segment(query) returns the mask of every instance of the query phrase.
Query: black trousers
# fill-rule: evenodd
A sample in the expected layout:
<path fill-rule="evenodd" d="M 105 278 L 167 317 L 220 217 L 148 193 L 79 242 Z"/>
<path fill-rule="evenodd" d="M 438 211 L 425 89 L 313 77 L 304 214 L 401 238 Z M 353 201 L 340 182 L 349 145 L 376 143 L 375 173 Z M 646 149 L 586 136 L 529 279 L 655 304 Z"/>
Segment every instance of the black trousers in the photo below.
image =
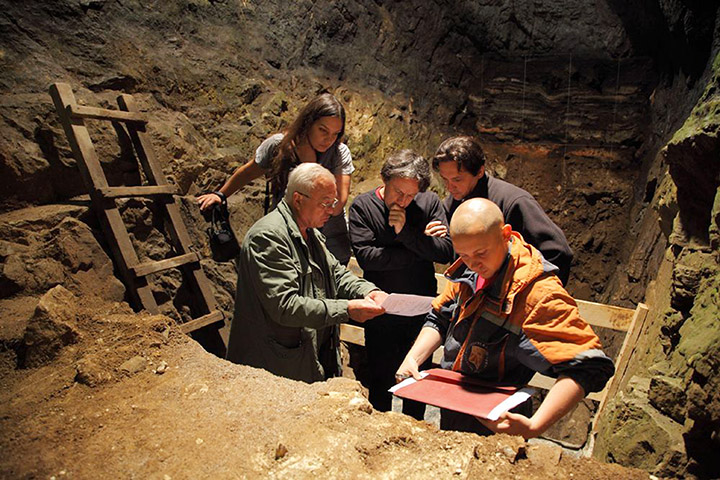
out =
<path fill-rule="evenodd" d="M 370 402 L 377 411 L 390 411 L 392 406 L 392 394 L 386 391 L 395 384 L 395 374 L 418 335 L 425 321 L 425 316 L 411 317 L 404 317 L 386 314 L 370 320 L 364 324 L 366 350 L 368 359 L 369 377 L 368 385 Z M 425 403 L 403 400 L 402 412 L 420 420 L 424 419 Z M 420 366 L 420 370 L 429 369 L 431 364 L 430 358 Z"/>

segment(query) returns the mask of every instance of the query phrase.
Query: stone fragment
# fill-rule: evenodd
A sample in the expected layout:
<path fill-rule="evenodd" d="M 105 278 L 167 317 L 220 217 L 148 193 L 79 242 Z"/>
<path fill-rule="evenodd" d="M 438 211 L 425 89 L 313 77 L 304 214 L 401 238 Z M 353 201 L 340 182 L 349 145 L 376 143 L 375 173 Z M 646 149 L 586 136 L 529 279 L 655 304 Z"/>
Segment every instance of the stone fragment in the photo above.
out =
<path fill-rule="evenodd" d="M 684 424 L 687 411 L 686 403 L 687 399 L 685 389 L 680 379 L 661 375 L 656 375 L 651 379 L 648 394 L 648 399 L 651 405 L 680 424 Z"/>
<path fill-rule="evenodd" d="M 356 395 L 351 398 L 348 405 L 352 408 L 368 414 L 371 414 L 373 410 L 372 406 L 368 400 L 364 396 Z"/>
<path fill-rule="evenodd" d="M 278 443 L 278 444 L 275 451 L 275 460 L 278 460 L 283 458 L 287 455 L 288 451 L 287 447 L 282 443 Z"/>
<path fill-rule="evenodd" d="M 155 369 L 155 373 L 160 375 L 164 374 L 168 367 L 167 363 L 165 361 L 161 361 L 157 368 Z"/>
<path fill-rule="evenodd" d="M 35 367 L 43 365 L 54 359 L 65 346 L 78 342 L 80 335 L 76 327 L 76 313 L 75 309 L 76 297 L 62 286 L 56 286 L 45 294 L 40 300 L 32 317 L 29 322 L 24 334 L 19 354 L 20 365 L 24 367 Z"/>
<path fill-rule="evenodd" d="M 124 362 L 120 367 L 120 370 L 131 375 L 139 372 L 143 370 L 147 363 L 143 357 L 139 356 L 135 356 Z"/>
<path fill-rule="evenodd" d="M 79 383 L 92 387 L 94 387 L 111 381 L 113 378 L 112 374 L 107 369 L 102 367 L 94 358 L 86 357 L 81 359 L 76 366 L 76 373 L 75 380 Z"/>
<path fill-rule="evenodd" d="M 527 448 L 526 453 L 528 460 L 535 466 L 551 471 L 559 464 L 562 456 L 562 448 L 556 445 L 534 444 Z"/>

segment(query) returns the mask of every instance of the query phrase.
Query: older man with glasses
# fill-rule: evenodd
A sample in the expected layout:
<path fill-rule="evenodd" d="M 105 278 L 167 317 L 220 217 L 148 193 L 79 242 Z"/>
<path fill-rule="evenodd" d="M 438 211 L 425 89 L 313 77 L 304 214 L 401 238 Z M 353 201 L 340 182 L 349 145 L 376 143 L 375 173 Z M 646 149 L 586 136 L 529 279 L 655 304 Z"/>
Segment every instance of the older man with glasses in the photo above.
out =
<path fill-rule="evenodd" d="M 284 198 L 275 209 L 253 225 L 245 235 L 238 261 L 238 285 L 228 347 L 227 359 L 233 362 L 265 369 L 277 375 L 307 382 L 321 381 L 340 374 L 338 325 L 351 319 L 361 323 L 385 312 L 380 305 L 387 295 L 370 282 L 355 276 L 337 261 L 325 246 L 323 236 L 316 230 L 326 223 L 337 204 L 335 178 L 329 170 L 316 163 L 302 163 L 290 173 Z"/>

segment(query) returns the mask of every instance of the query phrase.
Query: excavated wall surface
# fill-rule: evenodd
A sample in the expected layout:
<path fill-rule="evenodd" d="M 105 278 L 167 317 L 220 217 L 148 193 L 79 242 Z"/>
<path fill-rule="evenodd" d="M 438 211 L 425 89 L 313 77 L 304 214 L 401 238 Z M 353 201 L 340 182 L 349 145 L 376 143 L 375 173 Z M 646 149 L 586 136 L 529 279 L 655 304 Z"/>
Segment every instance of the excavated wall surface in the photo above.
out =
<path fill-rule="evenodd" d="M 185 195 L 184 212 L 198 250 L 208 253 L 203 224 L 190 196 L 219 186 L 231 170 L 251 157 L 258 142 L 290 121 L 304 102 L 320 90 L 331 90 L 345 103 L 348 113 L 347 139 L 356 163 L 351 196 L 377 186 L 379 165 L 388 153 L 409 146 L 430 157 L 442 138 L 458 132 L 479 135 L 488 149 L 491 172 L 531 191 L 566 233 L 576 255 L 569 290 L 578 297 L 629 306 L 645 300 L 651 308 L 651 320 L 632 363 L 632 373 L 604 423 L 598 442 L 599 457 L 667 475 L 708 477 L 719 470 L 714 456 L 720 425 L 716 384 L 718 359 L 717 286 L 717 86 L 718 14 L 712 2 L 598 0 L 590 3 L 581 1 L 341 2 L 176 1 L 162 2 L 71 0 L 52 2 L 2 2 L 0 19 L 0 218 L 0 294 L 3 376 L 43 375 L 25 360 L 26 330 L 41 295 L 57 284 L 80 296 L 96 294 L 111 302 L 123 299 L 124 289 L 113 275 L 107 248 L 84 195 L 85 189 L 46 90 L 52 82 L 69 82 L 82 104 L 115 108 L 118 93 L 132 93 L 151 119 L 148 129 L 164 171 Z M 116 126 L 92 122 L 91 133 L 111 184 L 136 184 L 141 180 L 126 134 Z M 170 251 L 151 204 L 129 200 L 120 206 L 141 259 L 161 259 Z M 231 199 L 233 222 L 240 235 L 261 215 L 264 185 L 258 182 Z M 203 261 L 222 309 L 232 311 L 235 277 L 232 265 Z M 164 313 L 180 319 L 187 309 L 172 299 L 183 281 L 178 274 L 157 275 L 155 293 Z M 45 400 L 58 394 L 37 390 Z M 81 426 L 66 435 L 83 435 Z"/>

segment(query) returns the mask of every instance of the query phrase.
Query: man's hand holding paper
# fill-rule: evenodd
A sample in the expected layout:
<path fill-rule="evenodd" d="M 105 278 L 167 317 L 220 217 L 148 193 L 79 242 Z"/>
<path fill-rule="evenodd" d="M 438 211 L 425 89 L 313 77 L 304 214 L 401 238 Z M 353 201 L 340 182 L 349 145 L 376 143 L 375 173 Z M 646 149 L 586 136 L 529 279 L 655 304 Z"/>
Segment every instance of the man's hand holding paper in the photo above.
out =
<path fill-rule="evenodd" d="M 411 317 L 426 314 L 430 312 L 432 308 L 432 302 L 434 297 L 406 294 L 398 294 L 392 293 L 384 300 L 381 306 L 384 308 L 386 313 L 395 315 Z"/>

